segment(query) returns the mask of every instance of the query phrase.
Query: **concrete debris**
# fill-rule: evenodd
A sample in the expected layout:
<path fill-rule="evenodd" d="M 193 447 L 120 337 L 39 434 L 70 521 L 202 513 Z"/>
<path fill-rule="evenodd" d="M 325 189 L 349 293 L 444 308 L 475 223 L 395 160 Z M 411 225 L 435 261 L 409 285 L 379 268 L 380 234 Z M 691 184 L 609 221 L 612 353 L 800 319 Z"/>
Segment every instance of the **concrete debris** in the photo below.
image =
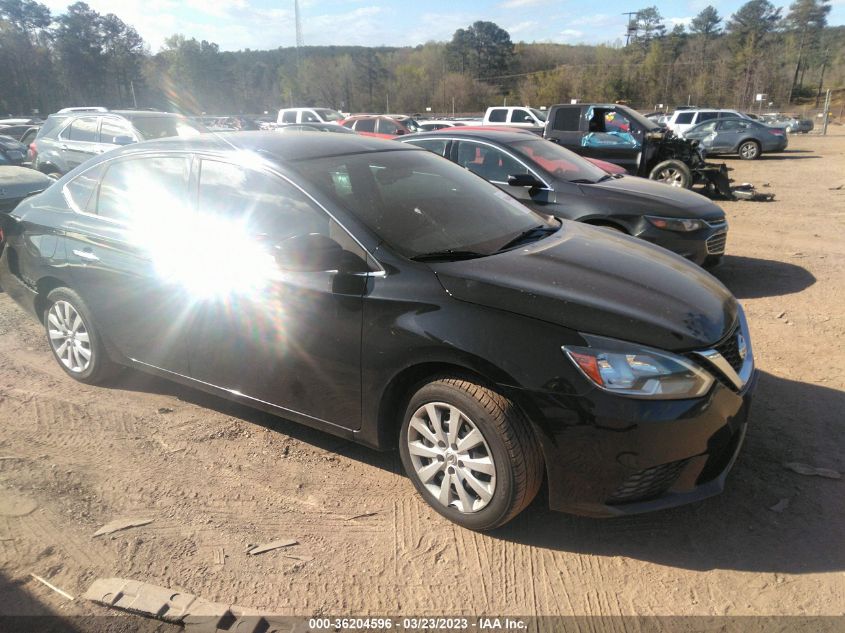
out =
<path fill-rule="evenodd" d="M 134 527 L 139 527 L 153 522 L 153 519 L 120 519 L 108 523 L 97 530 L 93 536 L 95 537 L 109 534 Z"/>
<path fill-rule="evenodd" d="M 772 511 L 777 513 L 781 513 L 789 507 L 790 499 L 786 498 L 782 498 L 774 505 L 768 508 Z"/>
<path fill-rule="evenodd" d="M 161 407 L 156 411 L 160 414 L 164 414 L 173 413 L 174 409 L 167 407 Z"/>
<path fill-rule="evenodd" d="M 55 586 L 43 578 L 39 576 L 34 574 L 30 574 L 35 580 L 62 596 L 68 600 L 73 601 L 74 597 L 66 592 Z"/>
<path fill-rule="evenodd" d="M 778 319 L 782 319 L 785 315 L 786 313 L 785 311 L 781 311 L 777 316 Z"/>
<path fill-rule="evenodd" d="M 831 479 L 841 479 L 841 474 L 835 470 L 824 468 L 814 467 L 806 464 L 793 462 L 783 464 L 785 468 L 802 475 L 809 476 L 818 476 Z"/>
<path fill-rule="evenodd" d="M 251 555 L 255 555 L 267 552 L 276 549 L 287 547 L 298 544 L 298 541 L 291 539 L 282 539 L 267 543 L 267 544 L 251 546 L 247 550 L 247 554 Z"/>

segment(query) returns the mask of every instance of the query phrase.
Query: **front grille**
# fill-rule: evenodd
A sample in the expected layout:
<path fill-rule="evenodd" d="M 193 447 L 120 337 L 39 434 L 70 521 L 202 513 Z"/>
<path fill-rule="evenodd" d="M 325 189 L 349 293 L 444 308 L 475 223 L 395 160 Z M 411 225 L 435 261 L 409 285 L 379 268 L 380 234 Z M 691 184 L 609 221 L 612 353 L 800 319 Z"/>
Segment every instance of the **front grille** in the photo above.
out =
<path fill-rule="evenodd" d="M 739 373 L 745 361 L 740 357 L 738 339 L 739 328 L 737 326 L 724 341 L 715 347 L 715 348 L 735 371 Z"/>
<path fill-rule="evenodd" d="M 706 247 L 708 255 L 719 255 L 724 254 L 726 245 L 727 236 L 727 232 L 721 232 L 723 233 L 718 233 L 710 237 L 706 242 Z"/>
<path fill-rule="evenodd" d="M 609 505 L 615 505 L 649 500 L 658 497 L 667 491 L 674 483 L 690 459 L 685 459 L 652 467 L 631 475 L 626 479 L 606 502 Z"/>

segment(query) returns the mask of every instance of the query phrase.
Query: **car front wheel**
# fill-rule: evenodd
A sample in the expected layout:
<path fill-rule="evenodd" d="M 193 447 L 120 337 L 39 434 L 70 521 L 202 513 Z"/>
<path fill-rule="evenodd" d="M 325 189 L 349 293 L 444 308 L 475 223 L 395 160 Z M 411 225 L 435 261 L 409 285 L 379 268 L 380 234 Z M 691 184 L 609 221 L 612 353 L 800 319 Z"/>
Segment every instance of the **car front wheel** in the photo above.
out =
<path fill-rule="evenodd" d="M 650 179 L 662 182 L 669 185 L 681 188 L 690 188 L 692 185 L 692 174 L 690 168 L 684 163 L 678 160 L 670 159 L 660 163 L 653 168 L 649 175 Z"/>
<path fill-rule="evenodd" d="M 400 436 L 400 453 L 404 468 L 420 494 L 437 512 L 461 526 L 475 530 L 489 530 L 502 525 L 514 517 L 532 501 L 540 487 L 543 473 L 541 454 L 528 421 L 514 403 L 499 393 L 476 383 L 456 378 L 444 377 L 425 384 L 412 397 L 406 409 Z"/>
<path fill-rule="evenodd" d="M 116 367 L 104 348 L 101 337 L 94 326 L 90 311 L 80 296 L 74 291 L 68 288 L 56 288 L 47 295 L 47 305 L 44 315 L 44 322 L 48 340 L 54 356 L 63 370 L 73 378 L 83 383 L 94 384 L 102 383 L 114 375 Z"/>

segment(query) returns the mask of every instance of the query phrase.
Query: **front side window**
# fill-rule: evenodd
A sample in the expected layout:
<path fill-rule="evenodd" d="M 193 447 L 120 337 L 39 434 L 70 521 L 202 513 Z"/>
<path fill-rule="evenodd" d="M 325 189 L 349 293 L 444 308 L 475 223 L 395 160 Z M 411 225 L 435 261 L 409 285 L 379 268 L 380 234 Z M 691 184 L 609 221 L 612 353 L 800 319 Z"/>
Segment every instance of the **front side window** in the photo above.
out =
<path fill-rule="evenodd" d="M 400 129 L 398 125 L 392 120 L 387 118 L 379 118 L 377 125 L 377 132 L 383 134 L 393 135 L 397 135 Z"/>
<path fill-rule="evenodd" d="M 133 131 L 125 124 L 121 121 L 116 119 L 104 118 L 101 125 L 100 136 L 101 142 L 106 143 L 114 144 L 119 137 L 128 137 L 136 141 Z"/>
<path fill-rule="evenodd" d="M 190 166 L 189 158 L 173 156 L 135 158 L 115 161 L 108 165 L 99 187 L 95 212 L 100 216 L 127 224 L 131 224 L 148 216 L 161 215 L 165 220 L 170 214 L 174 215 L 184 211 L 187 207 L 187 185 Z M 166 230 L 166 225 L 162 225 L 159 230 Z"/>
<path fill-rule="evenodd" d="M 717 121 L 710 121 L 703 124 L 694 127 L 690 132 L 696 134 L 707 134 L 711 132 L 715 129 Z"/>
<path fill-rule="evenodd" d="M 63 135 L 67 140 L 83 142 L 98 142 L 98 134 L 97 130 L 99 121 L 98 117 L 85 117 L 76 119 L 71 124 L 69 130 L 65 131 Z"/>
<path fill-rule="evenodd" d="M 534 120 L 527 110 L 519 109 L 514 109 L 511 113 L 510 122 L 515 123 L 534 123 Z"/>
<path fill-rule="evenodd" d="M 312 111 L 307 110 L 302 111 L 301 122 L 321 122 L 318 116 Z"/>
<path fill-rule="evenodd" d="M 495 148 L 482 144 L 465 141 L 460 141 L 458 149 L 458 164 L 488 181 L 506 183 L 509 175 L 525 173 L 526 169 L 515 160 L 504 152 Z"/>
<path fill-rule="evenodd" d="M 700 113 L 699 111 L 697 121 L 699 123 L 710 120 L 718 118 L 719 113 L 711 111 L 705 111 Z"/>
<path fill-rule="evenodd" d="M 198 135 L 202 132 L 201 128 L 186 118 L 174 116 L 139 116 L 130 118 L 133 125 L 141 134 L 145 140 L 149 140 L 170 137 L 193 137 Z"/>
<path fill-rule="evenodd" d="M 291 164 L 301 177 L 337 204 L 344 208 L 405 258 L 447 251 L 470 251 L 482 254 L 492 254 L 520 233 L 538 225 L 551 226 L 545 219 L 503 192 L 450 162 L 428 152 L 410 150 L 376 152 L 303 160 Z"/>

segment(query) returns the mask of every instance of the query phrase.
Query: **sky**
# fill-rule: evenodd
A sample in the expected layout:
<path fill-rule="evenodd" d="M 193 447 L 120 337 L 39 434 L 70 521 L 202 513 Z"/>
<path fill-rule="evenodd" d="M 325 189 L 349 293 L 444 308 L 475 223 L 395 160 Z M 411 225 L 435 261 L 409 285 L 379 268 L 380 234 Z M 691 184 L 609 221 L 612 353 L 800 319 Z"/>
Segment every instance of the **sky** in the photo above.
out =
<path fill-rule="evenodd" d="M 656 4 L 668 28 L 678 24 L 686 24 L 705 6 L 712 3 L 726 20 L 744 0 L 641 0 L 637 2 L 608 0 L 595 4 L 581 0 L 426 0 L 418 4 L 397 0 L 300 0 L 304 45 L 414 46 L 429 41 L 448 41 L 456 30 L 479 20 L 491 21 L 508 31 L 513 41 L 598 44 L 623 40 L 627 18 L 623 13 Z M 216 42 L 222 50 L 265 49 L 295 45 L 294 0 L 85 0 L 100 13 L 113 13 L 136 28 L 155 54 L 160 48 L 165 38 L 175 33 Z M 845 25 L 845 0 L 832 0 L 833 7 L 828 20 L 829 25 Z M 69 0 L 41 0 L 57 14 L 65 10 Z M 791 0 L 771 0 L 775 6 L 784 6 L 785 13 Z"/>

